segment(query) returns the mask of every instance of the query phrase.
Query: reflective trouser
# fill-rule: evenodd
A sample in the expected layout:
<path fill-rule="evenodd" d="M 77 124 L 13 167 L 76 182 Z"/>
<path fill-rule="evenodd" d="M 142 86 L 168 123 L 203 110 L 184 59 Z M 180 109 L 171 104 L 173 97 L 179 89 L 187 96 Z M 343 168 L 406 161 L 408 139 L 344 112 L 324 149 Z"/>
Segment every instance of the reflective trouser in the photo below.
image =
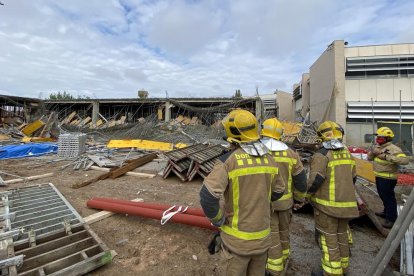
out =
<path fill-rule="evenodd" d="M 284 263 L 286 263 L 286 260 L 289 258 L 290 254 L 290 225 L 292 217 L 292 210 L 290 209 L 288 210 L 282 211 L 278 211 L 279 217 L 279 224 L 280 240 L 282 247 L 282 251 Z"/>
<path fill-rule="evenodd" d="M 265 271 L 267 256 L 268 252 L 258 255 L 244 256 L 238 255 L 234 253 L 229 251 L 225 246 L 222 246 L 222 258 L 224 263 L 223 265 L 224 269 L 223 271 L 225 276 L 261 276 L 265 275 Z"/>
<path fill-rule="evenodd" d="M 272 275 L 281 275 L 284 269 L 284 262 L 282 250 L 282 246 L 280 240 L 281 239 L 280 232 L 280 220 L 279 213 L 276 211 L 272 213 L 271 222 L 271 246 L 268 253 L 267 263 L 266 268 L 268 272 Z"/>
<path fill-rule="evenodd" d="M 332 217 L 314 208 L 315 226 L 320 235 L 320 244 L 322 251 L 322 257 L 321 259 L 324 275 L 342 275 L 347 272 L 349 265 L 349 251 L 348 228 L 348 219 L 343 219 Z"/>

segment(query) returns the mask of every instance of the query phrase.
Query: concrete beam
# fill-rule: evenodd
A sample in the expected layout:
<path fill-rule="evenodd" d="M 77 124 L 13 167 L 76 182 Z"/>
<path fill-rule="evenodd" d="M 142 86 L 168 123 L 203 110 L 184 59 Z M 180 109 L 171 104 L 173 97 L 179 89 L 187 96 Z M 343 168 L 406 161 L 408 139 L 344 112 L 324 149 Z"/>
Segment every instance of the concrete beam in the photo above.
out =
<path fill-rule="evenodd" d="M 93 101 L 92 104 L 93 105 L 92 112 L 92 125 L 94 125 L 95 126 L 98 120 L 99 114 L 99 101 Z"/>
<path fill-rule="evenodd" d="M 166 101 L 165 104 L 165 122 L 169 122 L 171 119 L 171 110 L 172 106 L 170 102 L 168 101 Z"/>

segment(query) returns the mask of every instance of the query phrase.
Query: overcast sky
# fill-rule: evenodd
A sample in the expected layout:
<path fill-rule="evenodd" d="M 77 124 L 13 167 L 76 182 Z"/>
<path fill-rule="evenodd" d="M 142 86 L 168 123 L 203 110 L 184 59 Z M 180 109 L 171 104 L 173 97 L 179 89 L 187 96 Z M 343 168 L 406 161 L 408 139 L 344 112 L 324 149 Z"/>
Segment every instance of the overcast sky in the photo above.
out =
<path fill-rule="evenodd" d="M 225 97 L 233 95 L 236 89 L 240 89 L 244 96 L 253 95 L 257 85 L 260 93 L 268 93 L 277 89 L 291 91 L 293 85 L 334 39 L 343 39 L 349 42 L 349 46 L 358 45 L 414 42 L 414 1 L 355 0 L 187 0 L 153 1 L 149 0 L 0 0 L 5 5 L 0 5 L 0 94 L 46 98 L 53 91 L 67 91 L 73 94 L 101 98 L 137 97 L 137 90 L 144 89 L 149 91 L 151 97 L 165 97 L 165 90 L 172 97 Z"/>

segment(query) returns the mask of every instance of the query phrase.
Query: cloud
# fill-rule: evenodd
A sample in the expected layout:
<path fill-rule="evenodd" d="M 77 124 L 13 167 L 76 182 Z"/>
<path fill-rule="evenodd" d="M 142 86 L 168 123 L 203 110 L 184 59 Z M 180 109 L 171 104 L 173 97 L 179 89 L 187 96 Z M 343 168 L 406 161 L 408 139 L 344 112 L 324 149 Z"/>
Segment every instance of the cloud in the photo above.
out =
<path fill-rule="evenodd" d="M 3 0 L 5 5 L 0 7 L 0 70 L 0 92 L 9 94 L 36 97 L 42 92 L 43 96 L 54 91 L 69 91 L 75 95 L 86 95 L 95 97 L 136 97 L 136 91 L 143 88 L 149 91 L 151 97 L 164 97 L 167 90 L 170 97 L 202 97 L 231 96 L 237 88 L 245 95 L 254 95 L 257 85 L 261 93 L 268 93 L 277 89 L 291 91 L 293 85 L 334 39 L 343 39 L 354 45 L 413 42 L 414 17 L 410 14 L 414 8 L 414 1 L 369 0 L 365 1 L 350 0 L 342 1 L 320 0 L 270 1 L 230 0 L 117 0 L 105 1 L 95 0 L 83 1 L 79 0 L 65 1 L 41 0 L 26 1 L 20 0 Z"/>

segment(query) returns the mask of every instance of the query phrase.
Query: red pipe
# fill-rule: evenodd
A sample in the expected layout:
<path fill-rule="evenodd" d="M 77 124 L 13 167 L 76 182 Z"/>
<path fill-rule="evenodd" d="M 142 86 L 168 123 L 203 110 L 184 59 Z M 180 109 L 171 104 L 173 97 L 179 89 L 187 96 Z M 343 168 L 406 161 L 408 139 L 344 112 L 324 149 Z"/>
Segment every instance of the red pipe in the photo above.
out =
<path fill-rule="evenodd" d="M 113 203 L 131 206 L 133 206 L 152 209 L 160 210 L 164 211 L 172 207 L 173 205 L 155 203 L 143 202 L 135 202 L 127 200 L 114 199 L 110 198 L 93 198 L 92 200 L 96 201 L 100 201 Z M 186 212 L 184 213 L 187 214 L 197 216 L 206 217 L 202 209 L 200 208 L 188 208 Z M 177 211 L 179 207 L 175 207 L 172 211 Z"/>
<path fill-rule="evenodd" d="M 116 213 L 126 214 L 161 220 L 163 214 L 162 210 L 151 209 L 133 206 L 123 205 L 115 203 L 106 202 L 95 200 L 87 200 L 87 207 L 91 208 L 109 211 Z M 204 228 L 212 230 L 217 230 L 217 228 L 212 225 L 209 220 L 205 217 L 196 216 L 187 214 L 182 214 L 178 213 L 171 218 L 170 221 Z"/>

